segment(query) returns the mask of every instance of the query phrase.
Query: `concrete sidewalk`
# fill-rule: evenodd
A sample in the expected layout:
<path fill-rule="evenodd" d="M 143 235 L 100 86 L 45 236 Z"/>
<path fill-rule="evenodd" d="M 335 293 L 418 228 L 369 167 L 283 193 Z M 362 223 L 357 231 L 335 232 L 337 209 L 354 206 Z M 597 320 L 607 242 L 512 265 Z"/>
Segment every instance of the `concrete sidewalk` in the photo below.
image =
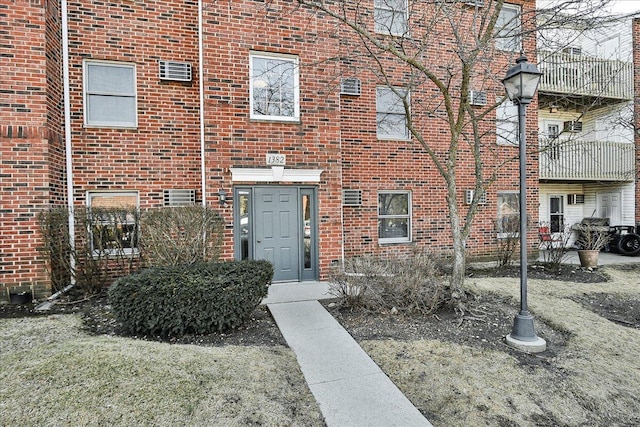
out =
<path fill-rule="evenodd" d="M 294 351 L 308 385 L 319 405 L 328 427 L 355 426 L 381 427 L 404 426 L 432 426 L 360 347 L 344 328 L 319 304 L 318 299 L 331 298 L 327 291 L 329 284 L 322 282 L 275 284 L 270 287 L 268 298 L 264 300 L 289 346 Z"/>

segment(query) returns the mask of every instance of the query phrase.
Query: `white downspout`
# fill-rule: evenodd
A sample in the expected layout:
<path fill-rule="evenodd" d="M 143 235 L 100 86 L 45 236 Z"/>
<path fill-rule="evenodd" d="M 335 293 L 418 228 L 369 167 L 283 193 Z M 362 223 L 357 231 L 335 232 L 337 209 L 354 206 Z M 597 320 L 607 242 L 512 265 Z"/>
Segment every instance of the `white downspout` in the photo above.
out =
<path fill-rule="evenodd" d="M 71 285 L 74 285 L 76 280 L 75 275 L 75 238 L 74 203 L 74 195 L 72 151 L 70 105 L 69 66 L 69 48 L 67 0 L 61 0 L 61 27 L 62 45 L 63 91 L 64 132 L 66 169 L 67 205 L 69 217 L 68 221 L 69 235 L 69 240 L 71 251 L 70 259 L 71 277 Z"/>
<path fill-rule="evenodd" d="M 75 227 L 73 203 L 73 188 L 72 155 L 70 113 L 69 66 L 69 49 L 67 7 L 67 0 L 61 0 L 61 27 L 62 61 L 63 83 L 63 104 L 66 177 L 69 241 L 71 252 L 69 256 L 69 264 L 71 272 L 70 280 L 70 284 L 63 289 L 50 296 L 43 302 L 35 307 L 35 311 L 42 312 L 50 310 L 59 296 L 69 291 L 76 284 L 75 269 Z"/>
<path fill-rule="evenodd" d="M 205 136 L 204 87 L 204 78 L 203 31 L 203 7 L 202 0 L 198 0 L 198 43 L 199 65 L 199 84 L 200 130 L 201 171 L 201 181 L 202 203 L 203 207 L 206 207 L 206 182 L 205 159 Z"/>

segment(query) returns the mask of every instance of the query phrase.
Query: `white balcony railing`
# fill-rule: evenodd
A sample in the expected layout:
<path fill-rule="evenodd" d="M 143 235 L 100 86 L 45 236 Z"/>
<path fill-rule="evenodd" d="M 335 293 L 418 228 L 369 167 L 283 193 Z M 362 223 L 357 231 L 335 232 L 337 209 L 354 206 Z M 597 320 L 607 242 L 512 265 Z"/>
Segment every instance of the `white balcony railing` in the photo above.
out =
<path fill-rule="evenodd" d="M 623 181 L 633 181 L 635 177 L 635 147 L 632 143 L 601 141 L 586 141 L 576 140 L 563 141 L 557 140 L 540 140 L 539 169 L 539 179 L 552 180 L 576 180 Z"/>
<path fill-rule="evenodd" d="M 578 55 L 566 53 L 559 53 L 539 52 L 539 67 L 543 74 L 540 84 L 540 91 L 580 96 L 587 96 L 628 100 L 633 99 L 633 63 L 616 60 L 607 60 L 584 55 Z"/>

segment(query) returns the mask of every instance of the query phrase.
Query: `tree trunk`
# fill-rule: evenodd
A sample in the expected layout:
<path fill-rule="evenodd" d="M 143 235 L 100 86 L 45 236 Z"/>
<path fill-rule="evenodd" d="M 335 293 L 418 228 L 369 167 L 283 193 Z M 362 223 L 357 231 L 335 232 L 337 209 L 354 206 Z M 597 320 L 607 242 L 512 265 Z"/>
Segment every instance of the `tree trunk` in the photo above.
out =
<path fill-rule="evenodd" d="M 461 227 L 458 209 L 455 197 L 449 197 L 448 200 L 450 216 L 450 221 L 452 229 L 453 251 L 453 260 L 452 271 L 449 284 L 450 290 L 451 303 L 457 308 L 463 309 L 464 303 L 466 300 L 466 293 L 464 289 L 464 284 L 466 269 L 466 235 Z"/>

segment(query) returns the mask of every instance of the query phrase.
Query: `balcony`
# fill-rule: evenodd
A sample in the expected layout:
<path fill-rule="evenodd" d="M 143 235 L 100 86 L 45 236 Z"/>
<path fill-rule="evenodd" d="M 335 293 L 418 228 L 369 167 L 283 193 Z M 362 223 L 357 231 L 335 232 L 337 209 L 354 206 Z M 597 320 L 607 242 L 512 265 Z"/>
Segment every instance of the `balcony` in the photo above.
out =
<path fill-rule="evenodd" d="M 539 93 L 541 106 L 546 107 L 550 105 L 563 106 L 563 103 L 571 103 L 566 107 L 572 107 L 586 103 L 592 105 L 599 104 L 603 105 L 633 99 L 633 63 L 616 60 L 607 60 L 584 55 L 568 53 L 553 53 L 541 51 L 538 56 L 540 61 L 539 68 L 544 73 L 540 82 Z"/>
<path fill-rule="evenodd" d="M 539 180 L 560 181 L 633 181 L 635 177 L 635 148 L 633 144 L 621 142 L 569 140 L 565 141 L 556 140 L 540 140 L 539 168 Z"/>

